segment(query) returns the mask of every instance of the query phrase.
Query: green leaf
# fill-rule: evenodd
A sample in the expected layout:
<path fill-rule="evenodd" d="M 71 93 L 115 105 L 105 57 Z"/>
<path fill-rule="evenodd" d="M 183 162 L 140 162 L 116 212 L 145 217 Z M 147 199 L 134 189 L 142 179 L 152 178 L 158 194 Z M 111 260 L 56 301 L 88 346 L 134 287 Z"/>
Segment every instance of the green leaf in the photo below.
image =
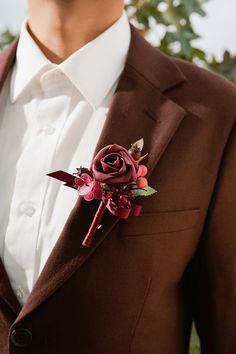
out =
<path fill-rule="evenodd" d="M 136 189 L 132 189 L 133 194 L 135 197 L 142 196 L 149 196 L 154 194 L 158 191 L 153 188 L 149 186 L 146 187 L 142 189 L 138 188 Z"/>
<path fill-rule="evenodd" d="M 201 16 L 205 16 L 206 14 L 202 7 L 201 1 L 197 0 L 182 0 L 181 3 L 183 4 L 181 4 L 184 8 L 186 12 L 186 13 L 189 17 L 192 13 L 197 13 Z"/>
<path fill-rule="evenodd" d="M 103 189 L 107 191 L 110 191 L 111 190 L 108 184 L 104 183 L 103 184 Z"/>
<path fill-rule="evenodd" d="M 9 44 L 14 40 L 15 36 L 8 30 L 4 31 L 6 32 L 0 33 L 0 51 L 2 50 Z"/>
<path fill-rule="evenodd" d="M 199 58 L 199 59 L 204 61 L 205 59 L 206 61 L 206 55 L 204 51 L 197 48 L 192 48 L 192 54 L 193 58 Z"/>

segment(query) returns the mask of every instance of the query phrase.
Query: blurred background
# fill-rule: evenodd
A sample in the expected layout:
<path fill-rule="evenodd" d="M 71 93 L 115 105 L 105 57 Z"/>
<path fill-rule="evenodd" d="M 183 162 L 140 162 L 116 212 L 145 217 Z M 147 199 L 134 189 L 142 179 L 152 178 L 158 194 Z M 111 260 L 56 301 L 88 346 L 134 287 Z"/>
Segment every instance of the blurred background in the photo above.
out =
<path fill-rule="evenodd" d="M 226 49 L 230 50 L 233 54 L 236 54 L 236 38 L 234 30 L 236 30 L 235 14 L 236 12 L 236 0 L 211 0 L 207 1 L 196 1 L 200 4 L 202 4 L 207 16 L 203 17 L 193 12 L 192 21 L 194 28 L 201 38 L 195 41 L 196 45 L 210 54 L 214 54 L 219 61 L 222 57 L 223 53 Z M 0 25 L 0 32 L 9 29 L 15 34 L 19 31 L 21 24 L 27 13 L 27 0 L 1 0 Z M 162 3 L 167 4 L 175 1 L 156 1 L 156 3 Z M 146 1 L 131 1 L 134 4 L 143 3 Z M 191 0 L 187 0 L 190 6 L 195 2 Z M 157 30 L 157 34 L 162 35 L 162 32 Z M 155 0 L 150 2 L 155 3 Z M 176 1 L 177 3 L 182 1 Z"/>
<path fill-rule="evenodd" d="M 176 56 L 189 61 L 225 76 L 228 79 L 236 84 L 236 38 L 235 34 L 236 26 L 235 16 L 236 10 L 236 0 L 126 0 L 126 9 L 131 22 L 137 26 L 141 32 L 151 43 L 170 55 Z M 1 0 L 0 25 L 0 50 L 3 50 L 6 45 L 19 33 L 22 21 L 27 17 L 27 0 Z M 200 344 L 194 326 L 193 327 L 191 342 L 190 354 L 200 354 Z"/>
<path fill-rule="evenodd" d="M 183 58 L 217 72 L 223 75 L 230 80 L 236 83 L 236 41 L 234 29 L 236 28 L 235 16 L 236 10 L 236 0 L 125 0 L 127 11 L 132 22 L 137 25 L 146 37 L 153 45 L 158 46 L 164 51 L 171 55 Z M 27 0 L 1 0 L 0 25 L 0 49 L 1 51 L 8 42 L 19 32 L 22 22 L 27 15 Z"/>

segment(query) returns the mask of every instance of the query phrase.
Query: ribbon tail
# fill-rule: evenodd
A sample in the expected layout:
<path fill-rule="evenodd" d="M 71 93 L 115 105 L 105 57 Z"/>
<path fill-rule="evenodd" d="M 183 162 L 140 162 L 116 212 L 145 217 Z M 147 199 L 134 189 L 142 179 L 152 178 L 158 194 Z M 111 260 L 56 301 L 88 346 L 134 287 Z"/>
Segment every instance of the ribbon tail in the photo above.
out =
<path fill-rule="evenodd" d="M 137 203 L 133 203 L 131 207 L 130 215 L 135 216 L 139 216 L 141 212 L 142 208 L 142 205 Z"/>
<path fill-rule="evenodd" d="M 128 219 L 129 216 L 139 216 L 141 212 L 142 208 L 142 205 L 137 203 L 132 203 L 130 208 L 123 207 L 118 205 L 111 199 L 109 199 L 107 203 L 107 208 L 113 215 L 117 216 L 122 219 Z"/>
<path fill-rule="evenodd" d="M 67 173 L 63 171 L 59 170 L 60 171 L 57 171 L 47 174 L 47 176 L 54 178 L 61 181 L 65 183 L 65 185 L 71 188 L 77 189 L 77 186 L 75 186 L 75 176 Z"/>
<path fill-rule="evenodd" d="M 82 245 L 85 247 L 90 247 L 90 245 L 92 241 L 97 229 L 100 225 L 100 223 L 106 208 L 106 205 L 102 200 L 99 205 L 95 215 L 93 219 L 92 223 L 82 243 Z"/>

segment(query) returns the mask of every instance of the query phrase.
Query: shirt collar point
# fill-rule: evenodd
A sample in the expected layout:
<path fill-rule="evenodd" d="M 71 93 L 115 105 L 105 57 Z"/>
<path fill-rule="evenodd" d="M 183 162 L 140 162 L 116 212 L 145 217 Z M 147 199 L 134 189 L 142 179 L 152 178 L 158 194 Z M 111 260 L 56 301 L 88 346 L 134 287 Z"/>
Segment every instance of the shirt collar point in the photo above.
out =
<path fill-rule="evenodd" d="M 15 93 L 13 89 L 12 92 L 10 94 L 10 101 L 12 104 L 16 103 L 17 99 L 18 100 L 21 93 L 20 92 L 16 92 L 15 90 Z"/>

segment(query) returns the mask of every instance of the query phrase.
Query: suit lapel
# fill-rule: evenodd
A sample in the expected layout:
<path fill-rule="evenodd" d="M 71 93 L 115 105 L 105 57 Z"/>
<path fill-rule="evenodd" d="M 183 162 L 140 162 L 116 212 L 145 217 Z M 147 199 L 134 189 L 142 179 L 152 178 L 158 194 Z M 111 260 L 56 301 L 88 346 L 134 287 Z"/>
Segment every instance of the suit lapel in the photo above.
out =
<path fill-rule="evenodd" d="M 3 264 L 0 258 L 0 296 L 5 302 L 12 311 L 13 312 L 15 317 L 17 316 L 17 315 L 20 311 L 21 307 L 14 293 L 10 284 L 10 282 Z"/>
<path fill-rule="evenodd" d="M 144 151 L 149 153 L 146 164 L 149 168 L 149 175 L 158 162 L 185 115 L 184 109 L 164 95 L 165 90 L 182 82 L 186 79 L 173 62 L 160 52 L 154 49 L 139 35 L 138 31 L 131 25 L 131 44 L 126 65 L 117 88 L 101 135 L 96 147 L 94 155 L 105 145 L 116 143 L 129 149 L 131 143 L 143 137 L 145 144 Z M 108 235 L 119 219 L 106 211 L 102 221 L 102 227 L 98 229 L 90 248 L 84 248 L 81 244 L 99 204 L 97 201 L 87 202 L 79 197 L 52 252 L 25 305 L 17 318 L 17 322 L 37 307 L 59 288 L 95 251 Z M 0 296 L 3 295 L 0 287 Z"/>

